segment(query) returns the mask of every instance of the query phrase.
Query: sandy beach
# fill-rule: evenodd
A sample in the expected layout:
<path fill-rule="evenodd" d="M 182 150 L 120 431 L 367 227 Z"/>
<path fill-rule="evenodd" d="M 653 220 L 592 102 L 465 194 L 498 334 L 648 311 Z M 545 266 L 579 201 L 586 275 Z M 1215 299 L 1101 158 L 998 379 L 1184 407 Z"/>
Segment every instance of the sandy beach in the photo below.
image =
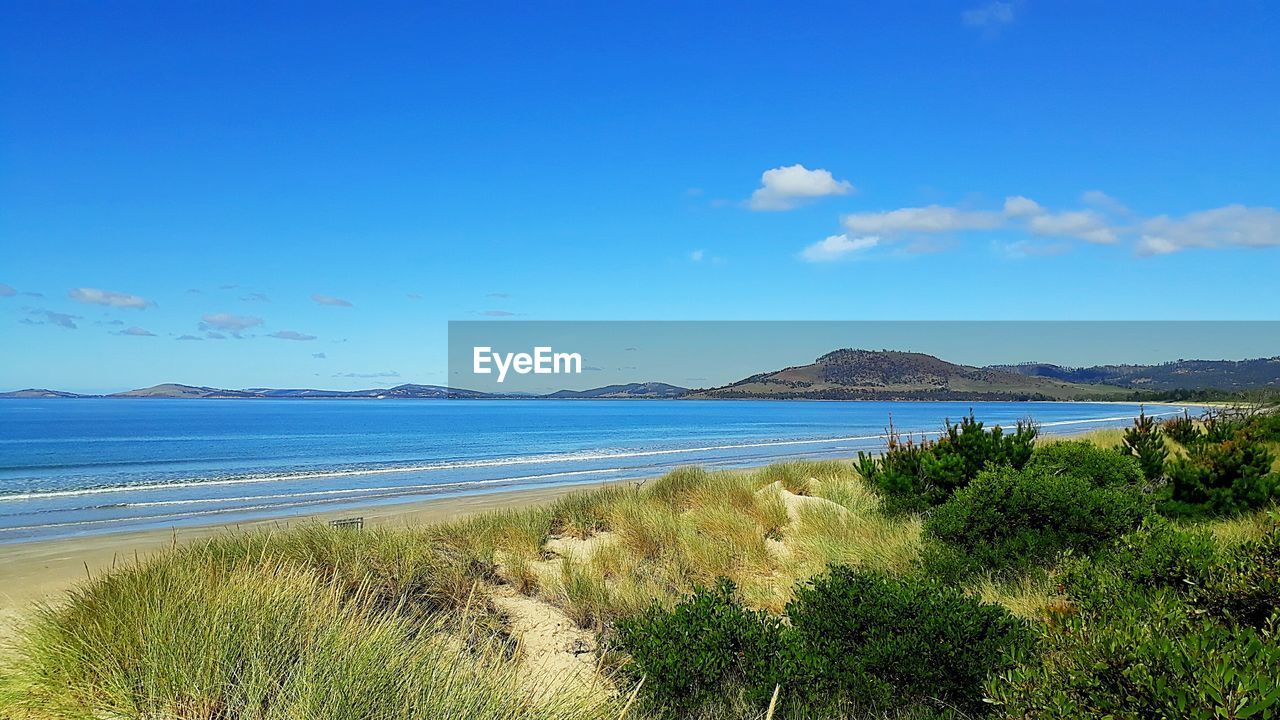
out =
<path fill-rule="evenodd" d="M 183 543 L 235 529 L 257 528 L 274 526 L 283 528 L 309 522 L 327 522 L 337 518 L 363 517 L 366 526 L 416 526 L 450 520 L 485 511 L 544 504 L 572 492 L 600 487 L 610 483 L 597 483 L 432 499 L 410 503 L 364 507 L 230 524 L 214 524 L 100 534 L 69 538 L 0 545 L 0 639 L 8 637 L 23 615 L 36 603 L 52 600 L 85 579 L 107 571 L 117 564 L 164 550 L 176 543 Z"/>

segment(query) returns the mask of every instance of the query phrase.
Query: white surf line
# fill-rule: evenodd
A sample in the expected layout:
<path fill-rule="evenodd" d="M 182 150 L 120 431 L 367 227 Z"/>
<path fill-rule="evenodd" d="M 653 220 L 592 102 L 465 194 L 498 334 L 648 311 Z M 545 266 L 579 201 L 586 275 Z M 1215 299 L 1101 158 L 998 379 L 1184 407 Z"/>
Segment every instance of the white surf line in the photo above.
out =
<path fill-rule="evenodd" d="M 32 525 L 13 526 L 0 528 L 0 533 L 27 530 L 36 530 L 52 528 L 113 523 L 146 523 L 156 520 L 171 518 L 184 518 L 217 514 L 248 512 L 264 509 L 284 509 L 329 503 L 339 502 L 348 498 L 327 498 L 322 499 L 289 503 L 273 503 L 231 508 L 223 508 L 200 511 L 122 517 Z M 440 485 L 408 486 L 415 488 L 431 488 L 504 484 L 567 475 L 606 474 L 620 472 L 621 469 L 578 471 L 512 478 L 506 478 Z M 352 499 L 375 499 L 420 494 L 414 491 L 392 492 L 384 494 Z M 576 483 L 569 483 L 565 486 L 570 486 Z M 117 507 L 129 507 L 127 504 Z"/>
<path fill-rule="evenodd" d="M 794 440 L 767 441 L 686 448 L 674 448 L 635 451 L 566 453 L 517 458 L 447 462 L 405 467 L 377 468 L 259 476 L 214 480 L 115 486 L 75 490 L 34 492 L 0 495 L 0 502 L 33 500 L 135 491 L 165 490 L 303 480 L 462 469 L 575 461 L 623 459 L 727 450 L 804 445 L 879 439 L 890 437 L 888 433 L 870 435 Z M 1057 421 L 1038 424 L 1039 428 L 1128 420 L 1133 416 L 1110 417 Z M 924 437 L 941 434 L 945 431 L 904 431 L 897 434 Z M 1177 410 L 1149 416 L 1154 417 L 1177 414 Z"/>
<path fill-rule="evenodd" d="M 244 501 L 367 493 L 371 494 L 400 491 L 413 491 L 425 489 L 439 489 L 458 488 L 507 482 L 516 482 L 586 475 L 618 473 L 624 468 L 606 468 L 608 469 L 569 471 L 517 477 L 443 483 L 403 485 L 302 492 L 184 500 L 154 501 L 127 503 L 105 506 L 98 506 L 91 509 L 132 508 Z"/>

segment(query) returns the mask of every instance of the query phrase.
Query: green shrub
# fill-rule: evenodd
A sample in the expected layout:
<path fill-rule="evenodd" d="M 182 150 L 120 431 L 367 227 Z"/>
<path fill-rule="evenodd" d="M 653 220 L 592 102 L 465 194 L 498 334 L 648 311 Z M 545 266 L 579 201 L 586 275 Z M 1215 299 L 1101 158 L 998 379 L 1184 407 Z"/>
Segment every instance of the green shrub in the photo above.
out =
<path fill-rule="evenodd" d="M 698 588 L 693 595 L 669 610 L 656 604 L 641 614 L 618 621 L 615 631 L 619 648 L 630 654 L 632 662 L 623 669 L 636 680 L 643 676 L 645 694 L 655 711 L 668 711 L 682 717 L 706 704 L 725 702 L 730 695 L 742 691 L 751 699 L 768 698 L 773 688 L 773 672 L 780 644 L 781 623 L 766 613 L 744 609 L 735 597 L 734 584 L 722 579 L 714 588 Z"/>
<path fill-rule="evenodd" d="M 1151 417 L 1145 415 L 1145 409 L 1141 409 L 1139 418 L 1135 418 L 1133 427 L 1126 429 L 1123 436 L 1123 443 L 1129 453 L 1137 458 L 1143 474 L 1149 480 L 1156 480 L 1163 477 L 1164 466 L 1168 453 L 1163 434 L 1158 423 Z"/>
<path fill-rule="evenodd" d="M 1023 663 L 992 678 L 987 687 L 988 700 L 1006 717 L 1073 720 L 1077 718 L 1184 718 L 1203 720 L 1226 718 L 1274 718 L 1280 715 L 1280 675 L 1280 647 L 1275 633 L 1280 616 L 1273 614 L 1264 630 L 1236 630 L 1188 616 L 1184 606 L 1157 598 L 1113 608 L 1107 620 L 1084 616 L 1067 616 L 1049 627 L 1041 642 L 1043 661 Z"/>
<path fill-rule="evenodd" d="M 1030 459 L 1038 429 L 1034 424 L 1019 421 L 1013 433 L 1007 433 L 998 425 L 989 430 L 971 414 L 956 425 L 947 421 L 942 434 L 937 441 L 905 442 L 891 429 L 886 452 L 879 458 L 859 451 L 856 465 L 859 471 L 886 498 L 885 509 L 891 512 L 922 512 L 947 500 L 957 489 L 965 486 L 985 468 L 1006 465 L 1020 469 Z"/>
<path fill-rule="evenodd" d="M 805 699 L 812 709 L 838 703 L 881 710 L 939 703 L 976 713 L 982 706 L 982 684 L 988 675 L 1005 667 L 1007 654 L 1016 648 L 1026 651 L 1031 641 L 1026 625 L 1000 606 L 985 604 L 956 589 L 919 577 L 899 579 L 838 566 L 800 589 L 786 610 L 790 619 L 788 677 L 803 679 Z"/>
<path fill-rule="evenodd" d="M 1251 423 L 1252 414 L 1248 411 L 1237 408 L 1211 409 L 1205 412 L 1202 418 L 1203 427 L 1202 440 L 1207 443 L 1214 444 L 1228 441 L 1236 438 L 1248 429 Z"/>
<path fill-rule="evenodd" d="M 1165 467 L 1169 482 L 1167 499 L 1161 506 L 1162 511 L 1175 516 L 1229 515 L 1263 507 L 1280 496 L 1280 476 L 1271 472 L 1273 457 L 1267 447 L 1243 432 L 1230 439 L 1219 442 L 1202 441 L 1191 447 L 1187 456 L 1170 460 Z"/>
<path fill-rule="evenodd" d="M 1048 443 L 1036 446 L 1026 469 L 1049 475 L 1074 475 L 1085 479 L 1100 487 L 1123 486 L 1136 486 L 1141 484 L 1144 476 L 1137 460 L 1116 449 L 1100 447 L 1087 441 L 1079 440 Z"/>
<path fill-rule="evenodd" d="M 1114 544 L 1091 555 L 1074 555 L 1062 567 L 1060 577 L 1063 588 L 1075 604 L 1088 609 L 1105 608 L 1120 597 L 1157 590 L 1185 592 L 1203 579 L 1219 560 L 1219 550 L 1211 535 L 1202 529 L 1181 529 L 1165 518 L 1154 516 L 1145 519 L 1140 528 L 1119 538 Z"/>
<path fill-rule="evenodd" d="M 1185 411 L 1183 416 L 1170 418 L 1161 423 L 1162 432 L 1184 447 L 1189 447 L 1198 441 L 1201 436 L 1201 430 Z"/>
<path fill-rule="evenodd" d="M 1192 603 L 1206 613 L 1223 618 L 1228 623 L 1262 629 L 1268 621 L 1280 608 L 1280 516 L 1273 515 L 1270 529 L 1260 540 L 1248 542 L 1234 548 L 1224 556 L 1223 561 L 1200 575 L 1190 592 Z"/>
<path fill-rule="evenodd" d="M 1153 520 L 1094 557 L 1073 559 L 1061 577 L 1071 605 L 1041 626 L 1041 655 L 993 678 L 988 685 L 988 698 L 1008 716 L 1046 718 L 1105 717 L 1128 718 L 1280 718 L 1280 635 L 1280 519 L 1274 518 L 1264 538 L 1226 550 L 1216 547 L 1207 531 L 1179 528 L 1165 520 Z"/>
<path fill-rule="evenodd" d="M 1139 525 L 1148 508 L 1138 491 L 1124 487 L 1099 487 L 1079 475 L 1055 475 L 1032 469 L 1017 470 L 1007 467 L 983 472 L 967 487 L 958 491 L 951 500 L 935 509 L 924 525 L 925 536 L 936 542 L 926 551 L 925 567 L 945 576 L 954 576 L 985 569 L 998 572 L 1044 564 L 1066 549 L 1090 552 Z"/>

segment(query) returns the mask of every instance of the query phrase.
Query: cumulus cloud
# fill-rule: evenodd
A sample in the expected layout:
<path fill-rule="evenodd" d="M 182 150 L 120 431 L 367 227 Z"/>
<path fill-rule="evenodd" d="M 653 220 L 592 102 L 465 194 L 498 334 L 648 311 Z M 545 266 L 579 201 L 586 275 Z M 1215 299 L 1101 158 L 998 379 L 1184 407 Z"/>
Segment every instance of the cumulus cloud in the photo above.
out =
<path fill-rule="evenodd" d="M 849 258 L 860 252 L 875 247 L 880 244 L 880 238 L 876 236 L 850 237 L 846 234 L 842 234 L 828 237 L 805 248 L 801 253 L 801 258 L 808 262 L 830 262 Z"/>
<path fill-rule="evenodd" d="M 1118 241 L 1117 233 L 1103 216 L 1092 210 L 1080 210 L 1057 213 L 1045 213 L 1028 218 L 1027 229 L 1036 235 L 1078 238 L 1093 243 L 1109 244 Z"/>
<path fill-rule="evenodd" d="M 937 205 L 923 207 L 911 207 L 881 212 L 857 213 L 843 216 L 842 223 L 845 228 L 856 235 L 889 235 L 905 233 L 933 233 L 993 229 L 1001 226 L 1004 220 L 999 213 L 984 211 L 973 211 Z"/>
<path fill-rule="evenodd" d="M 1039 215 L 1045 212 L 1044 208 L 1037 202 L 1023 196 L 1010 196 L 1005 199 L 1003 210 L 1004 214 L 1008 217 L 1026 217 Z"/>
<path fill-rule="evenodd" d="M 132 326 L 128 328 L 120 331 L 114 334 L 127 336 L 148 337 L 154 337 L 155 334 L 143 328 L 135 326 Z"/>
<path fill-rule="evenodd" d="M 216 334 L 226 333 L 239 338 L 242 332 L 251 328 L 263 325 L 263 319 L 251 316 L 240 316 L 228 313 L 204 314 L 199 325 L 199 329 L 207 333 L 206 338 Z"/>
<path fill-rule="evenodd" d="M 17 295 L 17 290 L 11 286 L 6 284 L 0 283 L 0 297 L 12 297 Z"/>
<path fill-rule="evenodd" d="M 1140 255 L 1161 255 L 1194 248 L 1280 248 L 1280 211 L 1273 207 L 1252 207 L 1236 204 L 1190 213 L 1179 218 L 1162 215 L 1146 219 L 1137 218 L 1125 205 L 1101 191 L 1093 190 L 1083 193 L 1080 200 L 1091 207 L 1056 211 L 1020 194 L 1006 197 L 999 212 L 934 205 L 846 215 L 840 219 L 847 233 L 826 238 L 803 249 L 799 256 L 809 262 L 831 261 L 906 238 L 905 251 L 933 251 L 957 240 L 948 234 L 999 231 L 1003 234 L 991 246 L 1009 257 L 1061 254 L 1070 248 L 1069 243 L 1036 241 L 1031 238 L 1068 238 L 1098 244 L 1132 243 Z M 1025 232 L 1030 238 L 1008 238 L 1013 232 Z"/>
<path fill-rule="evenodd" d="M 151 305 L 151 302 L 139 296 L 93 288 L 72 288 L 68 293 L 68 297 L 77 302 L 88 304 L 94 304 L 112 307 L 143 309 Z"/>
<path fill-rule="evenodd" d="M 776 211 L 793 209 L 804 201 L 829 196 L 848 195 L 856 190 L 848 181 L 835 179 L 830 171 L 823 169 L 810 170 L 799 164 L 767 170 L 761 176 L 761 187 L 755 190 L 747 204 L 752 210 Z"/>
<path fill-rule="evenodd" d="M 183 341 L 202 341 L 205 339 L 194 335 L 184 334 L 177 337 L 176 340 Z"/>
<path fill-rule="evenodd" d="M 1250 207 L 1234 204 L 1229 206 L 1191 213 L 1181 218 L 1173 218 L 1163 215 L 1142 222 L 1138 249 L 1140 253 L 1148 255 L 1166 254 L 1190 248 L 1246 247 L 1251 248 L 1280 247 L 1280 211 L 1270 207 Z"/>
<path fill-rule="evenodd" d="M 354 307 L 352 303 L 344 299 L 332 296 L 317 293 L 312 295 L 311 299 L 318 304 L 327 306 L 346 307 Z"/>
<path fill-rule="evenodd" d="M 205 338 L 209 339 L 218 340 L 223 340 L 227 339 L 227 336 L 221 333 L 214 331 L 207 331 L 205 334 Z"/>
<path fill-rule="evenodd" d="M 981 6 L 969 9 L 962 13 L 962 19 L 965 25 L 991 30 L 1011 24 L 1015 18 L 1013 3 L 994 0 Z"/>
<path fill-rule="evenodd" d="M 306 334 L 291 330 L 281 330 L 268 334 L 268 337 L 285 340 L 298 341 L 306 341 L 315 340 L 316 336 Z"/>

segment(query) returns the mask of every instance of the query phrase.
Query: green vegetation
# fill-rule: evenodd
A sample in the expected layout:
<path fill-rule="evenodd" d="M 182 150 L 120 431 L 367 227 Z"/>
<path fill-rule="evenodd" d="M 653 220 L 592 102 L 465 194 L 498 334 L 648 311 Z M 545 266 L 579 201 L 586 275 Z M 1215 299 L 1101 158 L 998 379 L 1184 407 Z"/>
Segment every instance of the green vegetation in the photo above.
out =
<path fill-rule="evenodd" d="M 986 471 L 929 515 L 924 528 L 926 536 L 933 541 L 925 555 L 925 566 L 933 573 L 946 578 L 962 578 L 984 570 L 991 572 L 1025 571 L 1048 563 L 1064 550 L 1092 551 L 1138 525 L 1150 506 L 1133 487 L 1098 486 L 1092 479 L 1075 474 L 1054 474 L 1035 469 L 1016 470 L 1008 467 Z"/>
<path fill-rule="evenodd" d="M 1006 466 L 1021 468 L 1030 459 L 1037 429 L 1033 424 L 1019 422 L 1013 434 L 1007 434 L 1000 425 L 988 430 L 970 414 L 957 425 L 947 422 L 941 436 L 935 441 L 922 439 L 918 444 L 910 438 L 904 440 L 890 428 L 887 450 L 880 457 L 858 452 L 857 467 L 862 476 L 884 495 L 889 511 L 922 512 L 945 501 L 953 492 L 966 485 L 987 467 Z"/>
<path fill-rule="evenodd" d="M 967 418 L 931 443 L 892 441 L 885 456 L 849 462 L 790 462 L 738 473 L 683 468 L 654 481 L 569 494 L 549 506 L 482 514 L 451 523 L 411 529 L 336 530 L 320 526 L 229 534 L 175 548 L 86 582 L 61 602 L 38 611 L 0 663 L 0 717 L 32 720 L 62 718 L 323 719 L 404 718 L 762 718 L 772 703 L 774 718 L 1280 717 L 1280 529 L 1275 462 L 1280 423 L 1271 412 L 1222 411 L 1157 423 L 1144 416 L 1126 433 L 1106 430 L 1076 441 L 1036 441 L 1036 429 L 1023 424 L 1010 434 Z M 542 642 L 529 623 L 565 634 Z"/>

